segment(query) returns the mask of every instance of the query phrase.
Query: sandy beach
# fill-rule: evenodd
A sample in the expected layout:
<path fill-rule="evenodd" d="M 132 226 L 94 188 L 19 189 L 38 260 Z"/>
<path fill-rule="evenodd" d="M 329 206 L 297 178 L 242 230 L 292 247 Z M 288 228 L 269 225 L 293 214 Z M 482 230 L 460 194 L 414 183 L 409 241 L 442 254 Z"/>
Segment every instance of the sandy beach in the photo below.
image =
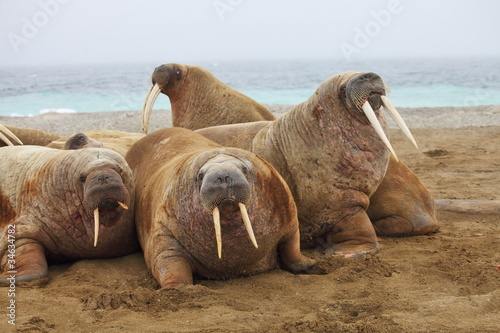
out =
<path fill-rule="evenodd" d="M 8 324 L 9 287 L 0 287 L 0 331 L 5 332 L 97 332 L 419 332 L 497 332 L 500 322 L 500 216 L 493 214 L 463 214 L 440 211 L 437 216 L 442 230 L 430 236 L 380 239 L 381 249 L 379 253 L 354 260 L 343 259 L 307 250 L 305 254 L 320 261 L 323 275 L 294 275 L 281 269 L 255 276 L 222 281 L 196 279 L 195 285 L 171 290 L 160 290 L 146 268 L 141 252 L 120 258 L 101 260 L 86 260 L 60 265 L 50 265 L 48 277 L 35 282 L 15 284 L 16 326 Z M 465 199 L 500 200 L 500 106 L 478 106 L 472 107 L 420 108 L 398 108 L 420 146 L 417 151 L 391 121 L 391 141 L 398 155 L 423 182 L 437 199 Z M 35 128 L 65 136 L 85 130 L 112 129 L 130 132 L 140 132 L 140 111 L 109 112 L 69 114 L 50 113 L 30 118 L 0 117 L 0 124 Z M 151 116 L 150 131 L 171 126 L 170 111 L 156 110 Z M 278 116 L 290 109 L 289 105 L 267 105 Z"/>

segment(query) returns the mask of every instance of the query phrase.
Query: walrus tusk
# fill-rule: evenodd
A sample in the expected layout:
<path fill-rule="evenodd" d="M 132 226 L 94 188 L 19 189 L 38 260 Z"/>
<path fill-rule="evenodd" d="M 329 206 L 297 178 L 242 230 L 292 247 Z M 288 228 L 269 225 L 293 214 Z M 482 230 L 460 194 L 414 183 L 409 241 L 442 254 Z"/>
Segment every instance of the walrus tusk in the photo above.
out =
<path fill-rule="evenodd" d="M 368 101 L 365 101 L 362 107 L 363 110 L 376 132 L 379 136 L 380 138 L 390 151 L 396 160 L 397 161 L 399 161 L 393 149 L 378 120 L 371 106 Z"/>
<path fill-rule="evenodd" d="M 386 109 L 406 136 L 412 143 L 415 147 L 418 150 L 418 146 L 415 140 L 406 124 L 394 106 L 390 101 L 385 95 L 382 95 L 381 97 L 385 111 Z"/>
<path fill-rule="evenodd" d="M 222 253 L 222 248 L 221 233 L 220 214 L 218 207 L 215 207 L 213 211 L 213 217 L 215 230 L 216 236 L 218 255 L 219 259 L 221 259 Z"/>
<path fill-rule="evenodd" d="M 161 91 L 160 88 L 158 84 L 153 84 L 149 89 L 144 102 L 141 116 L 142 124 L 142 129 L 144 133 L 148 133 L 148 128 L 150 116 L 154 104 L 157 98 Z"/>
<path fill-rule="evenodd" d="M 6 127 L 5 126 L 0 124 L 0 139 L 6 143 L 8 145 L 12 146 L 13 144 L 11 140 L 6 136 L 8 136 L 13 140 L 20 144 L 21 145 L 23 145 L 22 141 L 12 132 Z M 5 134 L 5 135 L 3 134 L 4 132 Z"/>
<path fill-rule="evenodd" d="M 1 140 L 6 144 L 9 146 L 13 146 L 13 144 L 4 134 L 0 132 L 0 140 Z"/>
<path fill-rule="evenodd" d="M 127 210 L 129 209 L 128 206 L 123 203 L 118 201 L 117 203 L 124 209 Z"/>
<path fill-rule="evenodd" d="M 242 203 L 240 201 L 239 206 L 243 221 L 249 236 L 255 248 L 258 248 L 258 246 L 252 227 L 246 208 L 246 206 Z"/>
<path fill-rule="evenodd" d="M 94 247 L 98 246 L 97 245 L 99 230 L 99 223 L 100 225 L 99 216 L 99 211 L 97 207 L 94 211 L 94 226 L 95 230 L 94 239 Z"/>

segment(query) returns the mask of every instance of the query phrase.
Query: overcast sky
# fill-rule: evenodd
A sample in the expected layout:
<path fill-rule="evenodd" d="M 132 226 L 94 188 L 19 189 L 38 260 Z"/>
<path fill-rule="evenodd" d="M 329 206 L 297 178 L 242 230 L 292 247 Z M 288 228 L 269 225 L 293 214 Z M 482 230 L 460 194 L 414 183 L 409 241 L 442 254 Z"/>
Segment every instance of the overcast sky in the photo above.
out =
<path fill-rule="evenodd" d="M 328 59 L 348 61 L 373 58 L 430 57 L 500 57 L 499 29 L 500 0 L 434 0 L 426 1 L 384 0 L 380 1 L 314 0 L 138 0 L 0 0 L 0 66 L 52 64 L 123 63 L 153 63 L 233 60 L 237 61 L 271 59 Z"/>

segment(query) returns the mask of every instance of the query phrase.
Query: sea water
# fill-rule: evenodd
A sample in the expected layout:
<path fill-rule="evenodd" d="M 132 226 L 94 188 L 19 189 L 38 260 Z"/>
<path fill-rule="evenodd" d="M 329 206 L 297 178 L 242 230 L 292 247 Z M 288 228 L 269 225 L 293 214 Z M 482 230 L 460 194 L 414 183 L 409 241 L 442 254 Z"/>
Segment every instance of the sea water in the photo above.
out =
<path fill-rule="evenodd" d="M 500 59 L 438 59 L 376 60 L 348 63 L 344 61 L 321 60 L 299 61 L 262 61 L 246 62 L 228 61 L 188 63 L 192 65 L 198 65 L 207 69 L 223 82 L 262 103 L 297 104 L 306 100 L 324 80 L 335 74 L 347 71 L 370 71 L 379 74 L 390 88 L 389 96 L 394 105 L 401 107 L 420 107 L 500 105 Z M 0 116 L 31 116 L 46 112 L 87 112 L 140 110 L 151 81 L 151 73 L 158 64 L 89 65 L 69 66 L 0 68 Z M 155 109 L 170 109 L 168 97 L 161 95 L 155 104 Z"/>

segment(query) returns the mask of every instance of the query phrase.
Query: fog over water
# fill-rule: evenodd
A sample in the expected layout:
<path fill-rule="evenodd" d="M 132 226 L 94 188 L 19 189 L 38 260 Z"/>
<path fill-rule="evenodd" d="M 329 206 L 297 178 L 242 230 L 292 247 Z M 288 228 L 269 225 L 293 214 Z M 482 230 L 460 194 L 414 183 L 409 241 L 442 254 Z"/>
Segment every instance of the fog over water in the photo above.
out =
<path fill-rule="evenodd" d="M 129 0 L 0 0 L 0 67 L 14 66 L 113 63 L 161 63 L 170 62 L 193 63 L 200 61 L 218 62 L 227 60 L 240 61 L 264 60 L 329 59 L 348 63 L 361 60 L 397 58 L 436 58 L 463 57 L 467 58 L 500 57 L 500 43 L 496 43 L 500 29 L 500 0 L 424 1 L 392 0 L 329 1 L 279 0 L 274 1 L 256 0 L 194 0 L 187 1 Z"/>

